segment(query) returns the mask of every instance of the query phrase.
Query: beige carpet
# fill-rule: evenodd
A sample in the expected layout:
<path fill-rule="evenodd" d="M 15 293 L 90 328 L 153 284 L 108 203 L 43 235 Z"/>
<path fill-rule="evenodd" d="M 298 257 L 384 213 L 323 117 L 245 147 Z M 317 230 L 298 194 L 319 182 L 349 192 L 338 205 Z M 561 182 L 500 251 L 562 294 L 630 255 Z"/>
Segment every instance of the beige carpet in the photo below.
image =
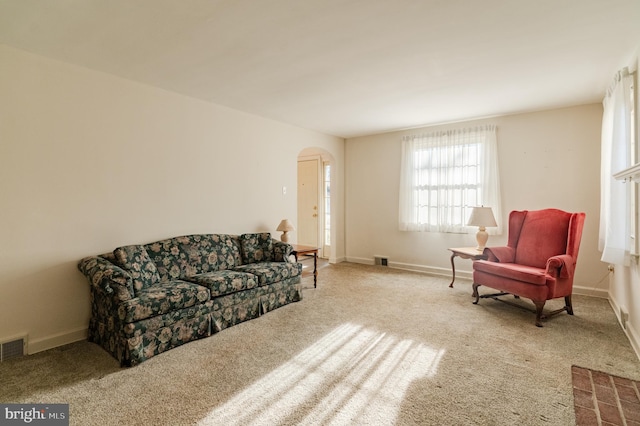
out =
<path fill-rule="evenodd" d="M 115 360 L 97 346 L 83 342 L 0 364 L 0 402 L 70 403 L 71 425 L 272 425 L 315 424 L 410 425 L 570 425 L 575 423 L 571 365 L 578 365 L 625 377 L 640 377 L 640 364 L 606 300 L 574 296 L 575 317 L 563 313 L 545 322 L 543 329 L 534 326 L 534 314 L 491 300 L 481 300 L 478 306 L 472 304 L 470 281 L 457 280 L 454 289 L 448 287 L 449 280 L 380 267 L 344 263 L 321 268 L 316 290 L 311 277 L 304 278 L 304 300 L 205 339 L 177 348 L 130 369 L 119 369 Z"/>

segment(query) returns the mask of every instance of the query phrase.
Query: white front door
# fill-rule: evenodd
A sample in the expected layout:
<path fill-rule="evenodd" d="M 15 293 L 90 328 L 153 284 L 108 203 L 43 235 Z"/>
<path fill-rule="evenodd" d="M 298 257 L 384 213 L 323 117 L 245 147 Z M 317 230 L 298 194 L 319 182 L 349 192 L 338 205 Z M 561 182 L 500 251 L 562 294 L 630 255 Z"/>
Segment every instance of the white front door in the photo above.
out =
<path fill-rule="evenodd" d="M 297 240 L 298 244 L 313 246 L 319 248 L 318 233 L 319 214 L 318 179 L 318 160 L 306 160 L 298 162 L 298 190 L 297 194 L 298 200 L 298 213 Z"/>

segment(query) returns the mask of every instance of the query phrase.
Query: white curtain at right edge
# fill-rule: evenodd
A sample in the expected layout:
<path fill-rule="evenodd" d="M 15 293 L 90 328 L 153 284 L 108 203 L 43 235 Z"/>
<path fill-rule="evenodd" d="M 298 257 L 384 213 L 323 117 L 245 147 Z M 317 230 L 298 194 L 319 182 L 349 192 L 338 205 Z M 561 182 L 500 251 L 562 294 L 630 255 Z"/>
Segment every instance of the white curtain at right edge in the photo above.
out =
<path fill-rule="evenodd" d="M 602 127 L 601 158 L 601 194 L 599 235 L 598 248 L 602 253 L 601 260 L 606 263 L 628 265 L 629 261 L 630 237 L 629 239 L 630 220 L 628 190 L 627 186 L 633 183 L 624 183 L 613 178 L 613 174 L 630 167 L 630 145 L 631 117 L 630 92 L 633 78 L 625 68 L 617 73 L 613 83 L 603 101 L 604 109 Z"/>

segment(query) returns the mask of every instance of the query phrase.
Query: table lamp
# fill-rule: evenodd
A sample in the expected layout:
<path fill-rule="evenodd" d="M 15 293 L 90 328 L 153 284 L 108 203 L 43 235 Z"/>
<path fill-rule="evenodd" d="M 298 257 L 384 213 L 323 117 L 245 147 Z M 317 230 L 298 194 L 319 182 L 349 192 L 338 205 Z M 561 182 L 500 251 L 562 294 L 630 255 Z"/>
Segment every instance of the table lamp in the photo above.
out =
<path fill-rule="evenodd" d="M 276 230 L 278 231 L 282 231 L 281 238 L 280 238 L 282 242 L 288 242 L 288 232 L 291 231 L 295 231 L 295 228 L 291 222 L 287 219 L 283 219 L 278 226 Z"/>
<path fill-rule="evenodd" d="M 476 250 L 482 252 L 484 249 L 488 240 L 488 234 L 486 231 L 486 227 L 496 227 L 497 225 L 495 218 L 490 207 L 479 206 L 481 207 L 473 207 L 467 226 L 478 226 L 479 229 L 476 235 L 477 244 Z"/>

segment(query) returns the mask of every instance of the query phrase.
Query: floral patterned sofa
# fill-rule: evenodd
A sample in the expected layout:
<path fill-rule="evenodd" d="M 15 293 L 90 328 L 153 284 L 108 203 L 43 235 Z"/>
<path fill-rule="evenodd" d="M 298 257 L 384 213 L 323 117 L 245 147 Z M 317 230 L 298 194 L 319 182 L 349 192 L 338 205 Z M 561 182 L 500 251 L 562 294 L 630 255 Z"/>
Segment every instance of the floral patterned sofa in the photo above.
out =
<path fill-rule="evenodd" d="M 88 279 L 90 284 L 91 316 L 89 326 L 89 340 L 100 345 L 119 361 L 122 366 L 132 366 L 174 347 L 207 336 L 244 321 L 249 320 L 289 303 L 302 300 L 300 281 L 302 265 L 291 260 L 292 245 L 271 238 L 269 232 L 239 235 L 209 234 L 183 236 L 143 245 L 133 245 L 117 248 L 113 252 L 84 258 L 78 263 L 78 268 Z"/>

